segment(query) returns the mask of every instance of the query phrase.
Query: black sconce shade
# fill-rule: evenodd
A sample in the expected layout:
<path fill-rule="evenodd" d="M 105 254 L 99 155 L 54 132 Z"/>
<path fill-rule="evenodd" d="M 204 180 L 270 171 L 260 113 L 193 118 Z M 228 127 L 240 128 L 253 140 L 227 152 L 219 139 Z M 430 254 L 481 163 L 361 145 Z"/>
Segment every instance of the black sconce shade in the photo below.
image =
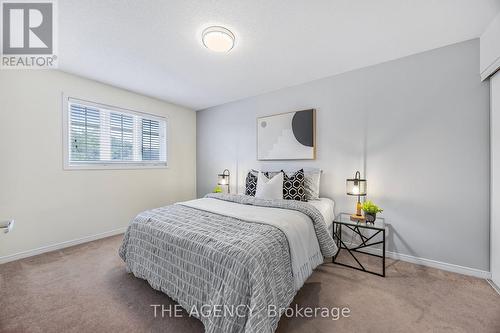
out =
<path fill-rule="evenodd" d="M 367 184 L 366 179 L 361 179 L 360 172 L 356 171 L 355 177 L 352 179 L 347 179 L 346 182 L 346 191 L 347 195 L 358 196 L 366 196 L 367 192 Z"/>
<path fill-rule="evenodd" d="M 218 177 L 218 185 L 225 186 L 227 186 L 228 190 L 228 194 L 230 191 L 230 173 L 228 169 L 225 169 L 222 174 L 219 174 Z"/>

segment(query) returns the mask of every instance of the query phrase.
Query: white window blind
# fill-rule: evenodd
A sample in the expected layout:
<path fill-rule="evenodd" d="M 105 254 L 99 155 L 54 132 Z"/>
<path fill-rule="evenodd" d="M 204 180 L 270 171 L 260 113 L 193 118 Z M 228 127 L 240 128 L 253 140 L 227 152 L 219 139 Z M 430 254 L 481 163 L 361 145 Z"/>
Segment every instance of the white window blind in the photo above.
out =
<path fill-rule="evenodd" d="M 139 167 L 158 166 L 166 166 L 167 162 L 166 122 L 165 118 L 155 116 L 85 101 L 68 98 L 66 114 L 67 128 L 66 134 L 67 150 L 66 164 L 69 168 L 90 166 L 94 168 L 102 167 L 133 166 Z"/>

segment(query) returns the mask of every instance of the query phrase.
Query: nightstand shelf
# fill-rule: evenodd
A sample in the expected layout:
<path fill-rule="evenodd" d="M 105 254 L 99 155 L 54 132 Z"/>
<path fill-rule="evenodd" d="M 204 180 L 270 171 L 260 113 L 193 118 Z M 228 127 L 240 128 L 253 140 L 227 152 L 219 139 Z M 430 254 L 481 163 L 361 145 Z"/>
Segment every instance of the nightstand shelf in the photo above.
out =
<path fill-rule="evenodd" d="M 339 265 L 355 269 L 379 276 L 385 277 L 385 243 L 386 227 L 384 218 L 377 218 L 374 223 L 359 222 L 351 221 L 350 214 L 344 213 L 340 213 L 333 222 L 334 238 L 339 249 L 336 255 L 333 257 L 332 262 Z M 359 260 L 359 254 L 367 255 L 380 258 L 382 262 L 382 268 L 381 273 L 367 269 Z M 343 228 L 351 231 L 353 235 L 359 237 L 360 243 L 358 244 L 354 244 L 346 243 L 345 239 L 342 238 L 342 230 Z M 347 251 L 357 264 L 356 266 L 344 263 L 338 261 L 338 256 L 341 251 Z M 377 254 L 381 249 L 375 249 L 375 251 L 365 251 L 377 245 L 382 245 L 381 254 Z M 371 235 L 367 236 L 363 234 L 362 230 L 367 230 L 371 231 Z"/>

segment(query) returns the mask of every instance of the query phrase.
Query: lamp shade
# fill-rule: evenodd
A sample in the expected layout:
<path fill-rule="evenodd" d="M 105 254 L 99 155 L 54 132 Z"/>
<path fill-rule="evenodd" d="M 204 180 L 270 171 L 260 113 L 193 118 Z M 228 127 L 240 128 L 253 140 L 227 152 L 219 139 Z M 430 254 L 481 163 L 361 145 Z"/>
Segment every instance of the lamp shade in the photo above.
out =
<path fill-rule="evenodd" d="M 218 185 L 228 185 L 228 176 L 223 174 L 219 174 L 218 177 Z"/>
<path fill-rule="evenodd" d="M 228 194 L 230 190 L 229 188 L 230 182 L 229 184 L 230 178 L 230 173 L 228 169 L 225 169 L 222 174 L 219 174 L 218 177 L 218 185 L 225 186 L 229 187 L 228 188 Z"/>
<path fill-rule="evenodd" d="M 360 173 L 361 172 L 357 171 L 354 178 L 346 180 L 346 191 L 347 195 L 358 196 L 366 196 L 367 192 L 367 184 L 366 179 L 361 179 Z"/>

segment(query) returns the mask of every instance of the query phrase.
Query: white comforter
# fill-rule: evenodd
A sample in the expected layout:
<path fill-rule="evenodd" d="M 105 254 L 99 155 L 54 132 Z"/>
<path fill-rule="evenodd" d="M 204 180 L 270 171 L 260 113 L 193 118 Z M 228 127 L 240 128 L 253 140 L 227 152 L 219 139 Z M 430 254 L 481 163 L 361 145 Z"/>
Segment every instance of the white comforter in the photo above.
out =
<path fill-rule="evenodd" d="M 178 203 L 178 204 L 214 213 L 240 219 L 246 221 L 262 223 L 272 225 L 280 229 L 285 235 L 289 244 L 292 266 L 292 270 L 296 290 L 300 289 L 306 280 L 311 274 L 314 268 L 323 263 L 323 258 L 311 219 L 306 215 L 298 211 L 285 209 L 247 205 L 210 198 L 204 198 Z"/>

